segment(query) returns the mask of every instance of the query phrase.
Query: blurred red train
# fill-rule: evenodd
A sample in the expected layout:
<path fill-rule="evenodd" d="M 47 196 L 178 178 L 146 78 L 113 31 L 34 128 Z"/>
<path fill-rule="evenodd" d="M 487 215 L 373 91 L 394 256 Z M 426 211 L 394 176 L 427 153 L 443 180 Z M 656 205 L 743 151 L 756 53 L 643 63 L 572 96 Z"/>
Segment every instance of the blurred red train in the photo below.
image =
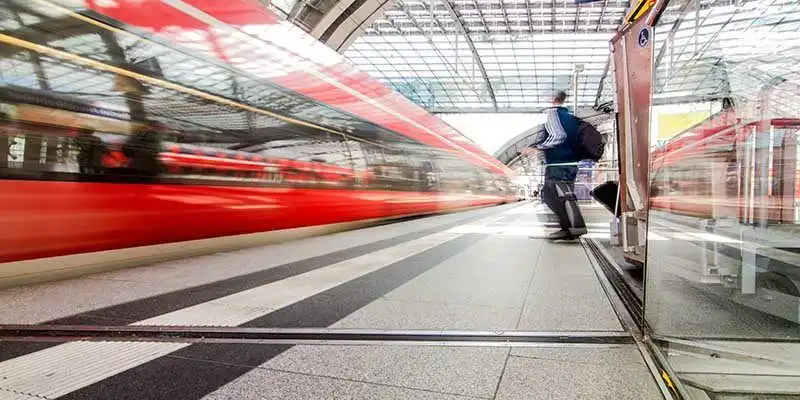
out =
<path fill-rule="evenodd" d="M 705 219 L 718 218 L 729 218 L 745 223 L 773 223 L 794 224 L 798 222 L 797 203 L 800 198 L 800 182 L 798 178 L 797 149 L 797 136 L 800 131 L 800 119 L 783 118 L 761 119 L 745 118 L 745 113 L 731 108 L 720 113 L 678 135 L 651 154 L 651 208 Z"/>
<path fill-rule="evenodd" d="M 112 12 L 75 6 L 76 14 L 53 11 L 51 20 L 39 20 L 19 30 L 4 29 L 0 56 L 18 74 L 4 74 L 0 94 L 0 226 L 0 283 L 59 275 L 163 258 L 172 254 L 230 248 L 262 238 L 283 238 L 341 230 L 387 219 L 517 201 L 512 172 L 439 119 L 354 68 L 340 56 L 274 17 L 260 2 L 239 0 L 226 3 L 225 10 L 205 9 L 239 35 L 246 29 L 274 29 L 272 38 L 298 37 L 290 50 L 280 50 L 269 40 L 252 36 L 249 51 L 231 59 L 241 41 L 219 40 L 211 51 L 181 42 L 174 28 L 163 32 L 146 25 L 161 17 L 165 25 L 176 23 L 165 11 L 136 21 L 134 6 L 120 2 Z M 240 60 L 249 55 L 272 66 L 271 73 Z M 207 32 L 211 29 L 197 21 L 182 28 L 189 33 Z M 237 21 L 226 20 L 234 7 Z M 185 20 L 194 18 L 173 9 Z M 34 7 L 20 1 L 16 7 Z"/>

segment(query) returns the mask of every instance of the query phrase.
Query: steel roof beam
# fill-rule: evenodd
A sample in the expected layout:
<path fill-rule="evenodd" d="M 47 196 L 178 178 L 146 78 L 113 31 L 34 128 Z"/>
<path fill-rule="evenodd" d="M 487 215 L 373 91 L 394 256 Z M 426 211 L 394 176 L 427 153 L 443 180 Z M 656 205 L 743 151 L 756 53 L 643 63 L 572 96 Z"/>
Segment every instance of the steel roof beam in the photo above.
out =
<path fill-rule="evenodd" d="M 527 17 L 528 23 L 528 30 L 529 32 L 533 32 L 533 19 L 531 13 L 531 5 L 530 0 L 524 0 L 525 2 L 525 9 Z"/>
<path fill-rule="evenodd" d="M 603 5 L 601 9 L 601 13 L 595 30 L 596 32 L 600 32 L 601 27 L 607 8 L 608 4 L 608 0 L 604 0 L 604 1 Z"/>
<path fill-rule="evenodd" d="M 480 19 L 481 26 L 482 26 L 485 33 L 489 34 L 490 32 L 486 23 L 486 19 L 485 19 L 482 11 L 479 4 L 478 4 L 477 0 L 474 0 L 473 2 L 477 13 Z M 455 11 L 455 10 L 450 3 L 450 0 L 443 1 L 451 8 Z M 464 24 L 458 17 L 456 20 L 458 24 L 461 24 L 463 30 Z"/>
<path fill-rule="evenodd" d="M 524 6 L 522 2 L 514 3 L 508 3 L 504 0 L 503 5 L 506 10 L 525 10 Z M 425 2 L 420 1 L 414 4 L 408 4 L 409 9 L 416 12 L 424 12 L 425 7 L 423 6 Z M 537 0 L 528 2 L 533 6 L 543 6 L 547 8 L 551 7 L 552 3 L 550 0 L 545 0 L 539 1 Z M 459 10 L 466 9 L 464 5 L 475 5 L 475 0 L 462 0 L 463 2 L 457 5 L 453 4 L 456 9 Z M 629 2 L 625 1 L 625 5 L 613 5 L 609 8 L 618 10 L 619 13 L 623 13 L 628 10 L 628 6 Z M 478 5 L 482 5 L 481 10 L 500 10 L 494 4 L 482 2 Z M 571 7 L 568 5 L 557 7 L 558 10 L 567 10 Z M 395 10 L 387 10 L 390 14 Z M 495 0 L 496 4 L 500 1 Z"/>
<path fill-rule="evenodd" d="M 406 4 L 403 4 L 401 9 L 404 11 L 421 35 L 425 37 L 434 49 L 438 56 L 442 61 L 442 65 L 449 68 L 453 76 L 458 76 L 457 67 L 452 65 L 442 53 L 438 46 L 435 45 L 433 41 L 432 36 L 425 34 L 424 28 L 422 26 L 412 14 L 411 11 Z M 414 92 L 419 96 L 413 86 L 409 84 Z M 438 18 L 433 18 L 432 21 L 438 21 Z M 418 73 L 416 78 L 421 78 Z M 433 92 L 429 86 L 428 87 L 429 91 Z M 453 44 L 448 39 L 448 43 Z M 441 25 L 437 24 L 442 30 Z M 443 34 L 447 34 L 446 30 Z M 394 45 L 390 47 L 394 49 Z M 479 94 L 475 91 L 477 96 Z"/>
<path fill-rule="evenodd" d="M 433 13 L 433 8 L 430 8 L 423 4 L 423 9 L 427 10 L 426 11 L 431 13 L 433 23 L 440 29 L 441 29 L 443 34 L 446 35 L 446 34 L 451 32 L 452 31 L 447 30 L 438 17 L 436 17 Z M 452 32 L 453 33 L 457 33 L 456 32 L 455 28 Z M 453 43 L 449 40 L 448 39 L 448 43 L 452 44 Z"/>
<path fill-rule="evenodd" d="M 83 23 L 71 17 L 59 17 L 61 18 L 48 19 L 13 30 L 2 32 L 4 34 L 40 45 L 46 45 L 47 42 L 65 37 L 76 36 L 81 34 L 96 33 L 103 32 L 99 28 Z M 20 48 L 11 46 L 3 46 L 0 50 L 0 57 L 5 57 L 22 51 Z"/>
<path fill-rule="evenodd" d="M 610 70 L 612 58 L 613 54 L 609 54 L 608 58 L 605 64 L 601 79 L 599 83 L 598 88 L 595 99 L 595 106 L 599 105 L 600 100 L 606 79 L 608 78 L 608 74 Z M 605 0 L 602 9 L 600 19 L 598 22 L 597 28 L 598 32 L 600 27 L 601 26 L 608 3 L 608 0 Z M 622 25 L 625 18 L 626 13 L 623 13 L 620 19 L 618 24 Z M 630 8 L 631 2 L 627 0 L 627 8 Z"/>
<path fill-rule="evenodd" d="M 517 32 L 520 34 L 533 35 L 539 34 L 566 33 L 573 33 L 568 27 L 566 32 L 563 25 L 559 25 L 560 28 L 556 30 L 548 29 L 537 29 L 530 31 L 526 30 Z M 494 32 L 481 32 L 482 26 L 469 25 L 465 25 L 465 28 L 472 30 L 473 33 L 485 34 L 494 36 L 499 35 L 510 35 L 504 31 Z M 363 32 L 362 36 L 370 37 L 377 36 L 392 36 L 390 35 L 401 36 L 390 32 L 384 32 L 380 33 L 375 31 L 368 31 Z M 598 33 L 617 33 L 619 25 L 604 25 Z M 427 29 L 426 32 L 404 32 L 402 36 L 427 36 L 428 34 Z M 459 31 L 448 29 L 447 34 L 453 35 L 459 33 Z M 549 21 L 546 21 L 542 23 L 548 28 Z M 383 28 L 388 28 L 388 26 L 383 26 Z M 401 25 L 405 28 L 407 25 Z M 477 33 L 475 30 L 477 28 Z"/>
<path fill-rule="evenodd" d="M 691 1 L 687 1 L 681 8 L 678 12 L 678 16 L 670 29 L 664 42 L 657 55 L 653 64 L 656 68 L 660 64 L 666 52 L 668 45 L 673 41 L 675 36 L 678 31 L 684 16 L 689 10 L 690 5 L 694 3 Z"/>
<path fill-rule="evenodd" d="M 49 82 L 43 68 L 39 54 L 33 51 L 28 51 L 27 53 L 33 67 L 40 89 L 47 90 L 51 90 Z M 15 21 L 21 26 L 25 27 L 24 21 L 20 15 L 18 7 L 10 7 L 9 9 Z M 37 15 L 42 18 L 44 18 L 43 16 Z"/>
<path fill-rule="evenodd" d="M 377 36 L 401 36 L 392 32 L 383 31 L 373 28 L 364 29 L 362 36 L 368 37 Z M 564 33 L 565 29 L 552 30 L 554 29 L 530 29 L 523 25 L 527 30 L 515 32 L 521 34 L 559 33 Z M 616 33 L 619 25 L 607 24 L 602 26 L 598 33 Z M 460 32 L 456 29 L 452 28 L 447 22 L 442 22 L 442 26 L 446 28 L 445 34 L 456 34 Z M 404 31 L 402 35 L 403 36 L 428 36 L 427 28 L 425 32 L 412 32 Z M 465 24 L 465 28 L 473 30 L 483 30 L 483 26 L 476 24 Z M 489 31 L 483 32 L 478 31 L 478 33 L 509 35 L 506 31 L 493 32 Z M 413 28 L 413 24 L 397 21 L 396 26 L 400 26 Z M 379 28 L 387 29 L 392 28 L 386 24 L 382 24 Z M 384 23 L 386 20 L 382 20 Z"/>
<path fill-rule="evenodd" d="M 505 24 L 506 32 L 507 34 L 511 34 L 510 23 L 510 21 L 508 17 L 507 10 L 503 1 L 504 0 L 499 0 L 500 4 L 500 9 L 504 19 L 506 26 Z"/>
<path fill-rule="evenodd" d="M 471 37 L 465 28 L 458 14 L 449 0 L 444 0 L 443 3 L 457 24 L 458 28 L 463 35 L 473 55 L 476 64 L 479 68 L 487 87 L 494 109 L 497 110 L 498 106 L 496 97 L 484 65 Z"/>
<path fill-rule="evenodd" d="M 612 54 L 609 54 L 599 83 L 595 99 L 595 106 L 598 106 L 600 103 L 600 99 L 602 95 L 602 91 L 603 91 L 606 79 L 607 79 L 610 68 Z"/>

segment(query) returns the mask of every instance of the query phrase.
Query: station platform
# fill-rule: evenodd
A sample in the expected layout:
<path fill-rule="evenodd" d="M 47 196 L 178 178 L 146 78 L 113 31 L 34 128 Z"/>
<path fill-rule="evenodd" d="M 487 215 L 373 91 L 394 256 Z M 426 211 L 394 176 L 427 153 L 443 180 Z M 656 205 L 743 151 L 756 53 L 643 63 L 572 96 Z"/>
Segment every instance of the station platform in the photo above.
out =
<path fill-rule="evenodd" d="M 507 399 L 663 399 L 650 364 L 628 332 L 613 298 L 580 242 L 549 243 L 542 238 L 555 227 L 551 216 L 540 203 L 527 202 L 415 219 L 331 235 L 105 273 L 70 280 L 0 290 L 0 321 L 6 324 L 80 325 L 96 330 L 160 327 L 171 332 L 198 330 L 221 336 L 187 339 L 132 335 L 111 340 L 24 340 L 0 342 L 0 400 L 51 399 Z M 590 235 L 608 236 L 606 223 L 590 224 Z M 595 205 L 583 205 L 587 212 L 604 212 Z M 271 340 L 252 339 L 260 332 Z M 281 341 L 273 334 L 292 333 Z"/>

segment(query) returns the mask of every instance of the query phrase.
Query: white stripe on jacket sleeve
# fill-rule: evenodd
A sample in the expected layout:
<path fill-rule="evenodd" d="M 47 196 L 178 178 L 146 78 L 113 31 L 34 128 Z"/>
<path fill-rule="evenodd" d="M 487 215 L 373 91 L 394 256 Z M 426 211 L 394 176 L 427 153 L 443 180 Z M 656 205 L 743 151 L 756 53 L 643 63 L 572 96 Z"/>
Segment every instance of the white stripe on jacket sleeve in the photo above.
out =
<path fill-rule="evenodd" d="M 567 136 L 559 118 L 557 108 L 554 107 L 547 110 L 546 114 L 547 118 L 545 125 L 545 129 L 547 134 L 547 137 L 544 142 L 537 146 L 539 149 L 546 149 L 554 147 L 564 142 Z"/>

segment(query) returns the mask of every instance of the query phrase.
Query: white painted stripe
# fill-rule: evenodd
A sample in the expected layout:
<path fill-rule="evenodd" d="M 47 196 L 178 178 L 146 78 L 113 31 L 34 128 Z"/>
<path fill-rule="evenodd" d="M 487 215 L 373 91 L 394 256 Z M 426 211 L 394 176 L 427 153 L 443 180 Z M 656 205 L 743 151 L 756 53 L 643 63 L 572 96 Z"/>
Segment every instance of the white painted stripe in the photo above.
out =
<path fill-rule="evenodd" d="M 155 359 L 190 345 L 188 344 L 174 343 L 130 342 L 74 342 L 57 346 L 0 363 L 0 390 L 11 391 L 47 399 L 53 399 L 100 381 L 141 364 Z"/>
<path fill-rule="evenodd" d="M 133 325 L 237 326 L 274 310 L 282 308 L 339 285 L 383 268 L 394 263 L 457 238 L 462 234 L 449 231 L 434 234 L 279 281 L 138 322 Z M 22 356 L 0 363 L 0 397 L 7 393 L 24 394 L 41 398 L 56 398 L 178 350 L 189 345 L 180 343 L 126 342 L 72 342 Z M 500 218 L 485 219 L 488 224 Z"/>
<path fill-rule="evenodd" d="M 265 285 L 135 323 L 134 325 L 180 325 L 203 326 L 234 326 L 242 324 L 268 312 L 282 308 L 339 285 L 385 267 L 391 264 L 442 244 L 461 235 L 449 232 L 441 232 L 341 262 L 329 266 Z"/>

